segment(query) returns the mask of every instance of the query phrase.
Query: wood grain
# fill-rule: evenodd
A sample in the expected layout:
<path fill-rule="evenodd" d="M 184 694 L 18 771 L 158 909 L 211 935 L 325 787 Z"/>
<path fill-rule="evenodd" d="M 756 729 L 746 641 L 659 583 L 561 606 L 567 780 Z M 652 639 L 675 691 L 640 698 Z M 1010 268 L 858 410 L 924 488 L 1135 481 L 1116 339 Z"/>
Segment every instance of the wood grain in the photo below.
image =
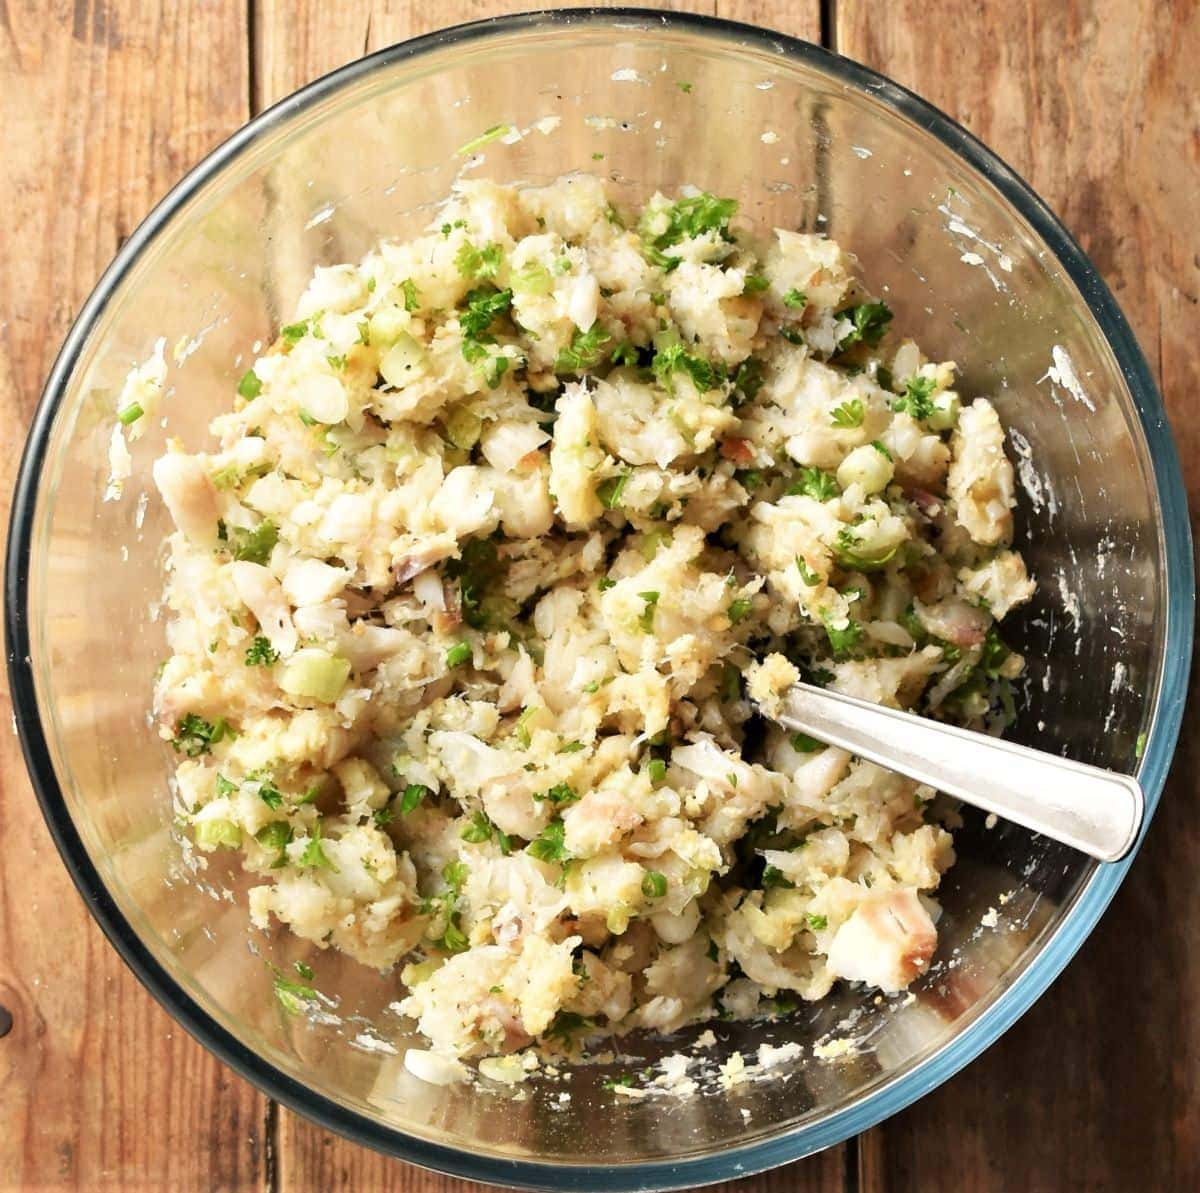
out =
<path fill-rule="evenodd" d="M 70 318 L 123 238 L 168 185 L 252 112 L 363 53 L 444 25 L 534 6 L 527 0 L 248 0 L 11 0 L 0 6 L 0 113 L 5 131 L 0 240 L 0 410 L 14 435 L 0 461 L 0 492 L 11 490 L 16 442 Z M 825 7 L 840 51 L 882 69 L 950 112 L 1000 152 L 1058 210 L 1100 267 L 1132 322 L 1165 391 L 1194 504 L 1200 497 L 1200 422 L 1188 418 L 1200 378 L 1193 342 L 1200 296 L 1194 191 L 1200 160 L 1200 105 L 1194 75 L 1200 56 L 1200 11 L 1195 0 L 1068 0 L 1055 6 L 1028 0 L 894 0 L 887 6 L 798 0 L 684 0 L 656 6 L 712 11 L 818 41 Z M 1200 1189 L 1200 918 L 1199 833 L 1189 812 L 1200 752 L 1193 708 L 1169 789 L 1138 865 L 1079 959 L 1021 1024 L 954 1081 L 859 1142 L 776 1172 L 719 1187 L 728 1192 L 961 1189 L 967 1191 Z M 401 1193 L 464 1193 L 476 1187 L 386 1160 L 275 1108 L 186 1037 L 137 984 L 91 922 L 54 852 L 29 789 L 14 737 L 0 737 L 0 1004 L 13 1012 L 13 1030 L 0 1041 L 0 1189 L 392 1190 Z"/>
<path fill-rule="evenodd" d="M 5 520 L 21 435 L 68 322 L 108 261 L 149 207 L 181 174 L 248 116 L 248 56 L 245 6 L 190 0 L 167 5 L 96 0 L 69 3 L 29 0 L 0 6 L 0 120 L 4 129 L 4 169 L 0 174 L 0 269 L 0 417 L 9 429 L 0 465 Z M 12 1013 L 12 1031 L 0 1041 L 0 1186 L 6 1190 L 116 1187 L 124 1189 L 250 1189 L 265 1185 L 267 1101 L 192 1041 L 158 1007 L 103 939 L 58 860 L 26 779 L 15 736 L 0 735 L 0 1003 Z M 0 721 L 9 724 L 11 708 L 5 692 Z"/>
<path fill-rule="evenodd" d="M 1195 188 L 1200 156 L 1200 110 L 1195 73 L 1200 57 L 1200 9 L 1195 3 L 1115 0 L 1027 5 L 896 0 L 887 6 L 838 5 L 838 50 L 886 72 L 958 118 L 1026 177 L 1081 241 L 1120 301 L 1160 382 L 1183 460 L 1193 511 L 1200 492 L 1200 432 L 1195 415 L 1200 366 L 1195 344 L 1200 284 Z M 982 1059 L 921 1103 L 863 1138 L 862 1189 L 892 1193 L 939 1188 L 962 1190 L 1187 1190 L 1200 1188 L 1200 917 L 1200 879 L 1194 786 L 1199 754 L 1196 691 L 1168 790 L 1135 867 L 1097 931 L 1050 993 Z"/>

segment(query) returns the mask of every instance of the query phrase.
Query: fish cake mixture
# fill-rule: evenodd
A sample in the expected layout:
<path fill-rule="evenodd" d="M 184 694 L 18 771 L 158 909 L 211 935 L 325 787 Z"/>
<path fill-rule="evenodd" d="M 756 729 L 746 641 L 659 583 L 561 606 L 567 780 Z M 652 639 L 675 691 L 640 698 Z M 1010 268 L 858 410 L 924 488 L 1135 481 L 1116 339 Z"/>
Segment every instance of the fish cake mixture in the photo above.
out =
<path fill-rule="evenodd" d="M 765 1015 L 825 995 L 839 978 L 897 992 L 925 970 L 936 947 L 936 889 L 955 852 L 933 791 L 765 719 L 796 679 L 974 727 L 1002 728 L 1023 661 L 1003 644 L 996 623 L 1034 591 L 1012 539 L 1013 473 L 994 406 L 958 396 L 953 362 L 931 361 L 892 329 L 890 308 L 863 291 L 845 248 L 820 235 L 742 225 L 735 201 L 685 188 L 633 212 L 613 203 L 600 179 L 574 175 L 537 189 L 464 181 L 420 238 L 380 243 L 362 262 L 317 269 L 291 320 L 241 378 L 204 451 L 171 445 L 153 475 L 173 520 L 166 591 L 171 652 L 156 681 L 155 715 L 176 756 L 177 815 L 197 850 L 235 849 L 256 879 L 248 914 L 383 971 L 436 1053 L 463 1059 L 643 1027 L 667 1032 L 704 1017 Z M 127 381 L 113 438 L 114 476 L 163 395 L 162 353 Z"/>

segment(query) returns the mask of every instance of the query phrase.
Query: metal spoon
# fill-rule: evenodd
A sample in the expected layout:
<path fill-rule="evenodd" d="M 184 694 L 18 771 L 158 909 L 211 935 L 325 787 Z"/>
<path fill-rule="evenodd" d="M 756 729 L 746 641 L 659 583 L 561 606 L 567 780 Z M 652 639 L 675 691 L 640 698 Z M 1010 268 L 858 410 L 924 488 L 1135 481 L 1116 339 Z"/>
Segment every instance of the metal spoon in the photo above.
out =
<path fill-rule="evenodd" d="M 801 683 L 784 694 L 776 720 L 793 731 L 802 732 L 1066 844 L 1102 861 L 1117 861 L 1133 847 L 1144 817 L 1144 795 L 1136 778 L 1084 764 L 993 737 Z"/>

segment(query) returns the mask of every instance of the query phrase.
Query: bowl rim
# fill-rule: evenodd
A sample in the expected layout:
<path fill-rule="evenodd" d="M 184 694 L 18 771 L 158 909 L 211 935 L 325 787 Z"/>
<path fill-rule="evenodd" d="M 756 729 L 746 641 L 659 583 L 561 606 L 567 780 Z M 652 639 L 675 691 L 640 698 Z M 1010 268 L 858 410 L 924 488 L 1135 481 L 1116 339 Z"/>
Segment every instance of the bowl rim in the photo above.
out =
<path fill-rule="evenodd" d="M 889 1117 L 944 1082 L 999 1038 L 1047 989 L 1090 933 L 1132 864 L 1158 802 L 1178 738 L 1190 667 L 1195 591 L 1186 490 L 1162 399 L 1131 329 L 1106 284 L 1072 235 L 1022 178 L 964 128 L 932 105 L 874 70 L 813 44 L 770 30 L 717 17 L 632 7 L 588 8 L 517 13 L 445 28 L 380 50 L 333 71 L 266 109 L 205 156 L 156 204 L 115 256 L 81 309 L 54 362 L 34 415 L 15 486 L 6 553 L 4 621 L 14 719 L 35 793 L 56 846 L 85 904 L 119 954 L 154 997 L 193 1037 L 268 1096 L 329 1130 L 389 1155 L 455 1176 L 521 1187 L 592 1190 L 684 1188 L 756 1173 L 835 1145 Z M 1121 369 L 1146 440 L 1162 515 L 1166 613 L 1162 673 L 1138 774 L 1146 793 L 1146 817 L 1135 848 L 1120 862 L 1096 866 L 1056 929 L 1018 978 L 964 1030 L 931 1055 L 818 1122 L 700 1156 L 610 1166 L 489 1156 L 407 1135 L 315 1092 L 257 1055 L 204 1011 L 145 946 L 120 911 L 84 847 L 62 796 L 39 712 L 31 657 L 27 599 L 34 516 L 53 422 L 82 349 L 119 284 L 184 203 L 263 134 L 379 69 L 439 49 L 552 26 L 598 25 L 683 31 L 741 44 L 812 68 L 835 81 L 865 93 L 924 128 L 997 189 L 1045 243 L 1083 298 Z"/>

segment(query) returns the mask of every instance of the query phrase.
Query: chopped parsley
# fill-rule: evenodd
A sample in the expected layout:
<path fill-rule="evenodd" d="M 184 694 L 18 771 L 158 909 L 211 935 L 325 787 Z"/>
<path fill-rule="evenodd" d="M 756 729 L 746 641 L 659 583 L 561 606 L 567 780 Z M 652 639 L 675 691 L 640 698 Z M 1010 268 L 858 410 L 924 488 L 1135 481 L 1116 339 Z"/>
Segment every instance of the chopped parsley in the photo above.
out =
<path fill-rule="evenodd" d="M 273 810 L 279 809 L 284 803 L 283 794 L 270 778 L 260 780 L 259 791 L 260 799 Z"/>
<path fill-rule="evenodd" d="M 568 1045 L 571 1041 L 574 1033 L 591 1029 L 595 1026 L 592 1020 L 586 1018 L 576 1012 L 560 1010 L 556 1014 L 544 1034 L 547 1039 L 559 1039 Z"/>
<path fill-rule="evenodd" d="M 276 975 L 273 985 L 275 996 L 286 1013 L 290 1015 L 297 1015 L 303 1012 L 308 1004 L 316 1003 L 317 997 L 316 991 L 310 986 L 294 982 L 280 974 Z"/>
<path fill-rule="evenodd" d="M 461 156 L 472 153 L 490 142 L 506 135 L 512 131 L 512 126 L 505 123 L 500 123 L 490 127 L 481 134 L 465 143 L 456 150 L 456 155 Z"/>
<path fill-rule="evenodd" d="M 747 294 L 759 293 L 769 288 L 770 283 L 768 278 L 761 274 L 748 274 L 745 276 L 743 292 Z"/>
<path fill-rule="evenodd" d="M 497 600 L 488 596 L 489 592 L 498 586 L 503 577 L 505 566 L 500 559 L 496 543 L 490 539 L 474 538 L 462 545 L 460 559 L 449 561 L 446 567 L 447 578 L 458 579 L 463 620 L 470 626 L 477 629 L 488 628 L 496 613 Z"/>
<path fill-rule="evenodd" d="M 265 565 L 278 540 L 278 528 L 273 521 L 265 519 L 252 529 L 233 527 L 227 528 L 227 542 L 235 560 L 244 561 Z"/>
<path fill-rule="evenodd" d="M 245 654 L 245 666 L 268 666 L 273 664 L 280 658 L 272 646 L 269 639 L 261 635 L 255 636 Z"/>
<path fill-rule="evenodd" d="M 335 873 L 339 873 L 338 869 L 326 854 L 323 847 L 321 822 L 317 819 L 311 827 L 308 840 L 300 856 L 298 865 L 331 870 Z"/>
<path fill-rule="evenodd" d="M 502 259 L 502 250 L 499 244 L 491 243 L 480 249 L 468 241 L 464 241 L 455 258 L 455 265 L 463 276 L 471 280 L 484 280 L 493 278 L 498 274 Z M 406 309 L 408 309 L 406 291 Z"/>
<path fill-rule="evenodd" d="M 555 818 L 548 823 L 538 836 L 526 848 L 526 852 L 538 860 L 556 863 L 562 863 L 570 858 L 564 844 L 565 827 L 561 819 Z"/>
<path fill-rule="evenodd" d="M 477 363 L 488 354 L 486 346 L 495 342 L 489 331 L 495 319 L 508 312 L 511 306 L 512 289 L 498 290 L 486 286 L 473 289 L 465 297 L 466 306 L 459 316 L 460 327 L 463 333 L 462 355 L 471 363 Z"/>
<path fill-rule="evenodd" d="M 646 633 L 652 633 L 654 628 L 654 621 L 655 611 L 661 594 L 656 591 L 646 591 L 638 594 L 644 605 L 643 610 L 639 617 L 639 628 Z"/>
<path fill-rule="evenodd" d="M 667 764 L 665 760 L 657 758 L 651 758 L 647 764 L 647 773 L 651 783 L 656 784 L 661 783 L 665 778 L 667 770 Z"/>
<path fill-rule="evenodd" d="M 580 372 L 596 366 L 602 358 L 604 348 L 613 338 L 600 324 L 596 323 L 586 332 L 576 331 L 569 346 L 559 351 L 555 360 L 554 368 L 556 373 Z"/>
<path fill-rule="evenodd" d="M 752 603 L 749 598 L 738 598 L 731 602 L 727 612 L 731 623 L 738 624 L 746 615 L 751 609 Z"/>
<path fill-rule="evenodd" d="M 764 868 L 762 879 L 763 890 L 772 888 L 785 889 L 794 889 L 795 884 L 790 880 L 775 866 L 769 865 Z"/>
<path fill-rule="evenodd" d="M 413 811 L 431 794 L 431 790 L 426 785 L 413 783 L 406 785 L 400 798 L 399 810 L 401 815 L 408 815 Z"/>
<path fill-rule="evenodd" d="M 806 917 L 810 929 L 814 931 L 820 931 L 826 929 L 828 925 L 827 916 L 810 913 Z"/>
<path fill-rule="evenodd" d="M 309 333 L 310 324 L 307 319 L 293 324 L 283 326 L 280 333 L 287 346 L 292 346 Z"/>
<path fill-rule="evenodd" d="M 905 384 L 905 391 L 903 395 L 894 399 L 891 404 L 894 411 L 907 413 L 918 422 L 924 421 L 932 415 L 935 409 L 932 398 L 936 384 L 935 379 L 918 375 L 914 375 L 908 378 Z"/>
<path fill-rule="evenodd" d="M 650 221 L 644 216 L 642 229 L 644 253 L 648 260 L 669 272 L 680 263 L 681 258 L 667 254 L 664 250 L 687 238 L 693 238 L 714 232 L 727 241 L 734 240 L 728 229 L 729 223 L 738 210 L 737 200 L 730 198 L 719 198 L 707 192 L 682 198 L 667 210 L 667 228 L 659 234 L 652 234 L 647 225 Z M 657 223 L 658 212 L 647 213 Z"/>
<path fill-rule="evenodd" d="M 620 507 L 622 494 L 631 474 L 627 471 L 615 477 L 610 477 L 601 482 L 596 488 L 596 495 L 606 509 L 612 509 Z"/>
<path fill-rule="evenodd" d="M 795 288 L 791 288 L 783 295 L 783 302 L 786 307 L 790 309 L 801 309 L 805 307 L 807 303 L 807 295 Z"/>
<path fill-rule="evenodd" d="M 212 746 L 227 738 L 236 736 L 224 718 L 218 718 L 212 723 L 192 713 L 188 713 L 177 723 L 175 735 L 171 743 L 176 752 L 194 758 L 210 753 Z"/>
<path fill-rule="evenodd" d="M 894 314 L 884 302 L 862 303 L 838 312 L 839 317 L 849 318 L 853 325 L 852 330 L 847 333 L 837 345 L 837 352 L 843 352 L 854 345 L 862 343 L 872 347 L 878 344 L 892 319 Z"/>
<path fill-rule="evenodd" d="M 688 352 L 682 343 L 676 339 L 659 347 L 654 356 L 651 367 L 654 376 L 664 388 L 670 389 L 672 375 L 676 372 L 683 372 L 690 377 L 698 391 L 703 392 L 714 389 L 722 378 L 717 368 L 701 356 Z"/>
<path fill-rule="evenodd" d="M 832 625 L 830 619 L 824 618 L 824 624 L 830 644 L 836 655 L 843 655 L 860 643 L 863 637 L 863 630 L 860 624 L 850 619 L 845 627 L 837 628 Z"/>
<path fill-rule="evenodd" d="M 785 496 L 805 495 L 823 503 L 840 495 L 840 488 L 832 474 L 814 466 L 806 466 L 801 468 L 785 491 Z"/>
<path fill-rule="evenodd" d="M 461 641 L 452 646 L 446 653 L 445 660 L 447 667 L 454 668 L 459 666 L 471 659 L 472 655 L 472 648 L 469 642 Z"/>
<path fill-rule="evenodd" d="M 533 798 L 537 801 L 543 801 L 548 802 L 557 807 L 565 806 L 578 801 L 580 797 L 571 786 L 565 783 L 561 783 L 552 787 L 544 793 L 534 794 Z"/>
<path fill-rule="evenodd" d="M 497 827 L 481 809 L 473 813 L 471 821 L 460 831 L 460 838 L 469 843 L 478 844 L 494 840 L 503 855 L 507 856 L 511 851 L 511 838 Z"/>
<path fill-rule="evenodd" d="M 741 401 L 752 401 L 757 395 L 763 385 L 765 369 L 762 362 L 756 358 L 750 357 L 741 363 L 731 379 L 736 394 L 740 397 Z"/>
<path fill-rule="evenodd" d="M 406 279 L 400 283 L 404 298 L 404 307 L 407 312 L 412 313 L 420 309 L 421 301 L 419 292 L 414 282 L 410 279 Z"/>
<path fill-rule="evenodd" d="M 831 421 L 834 426 L 845 429 L 860 427 L 864 420 L 865 411 L 862 399 L 854 398 L 847 401 L 834 408 L 830 413 Z"/>
<path fill-rule="evenodd" d="M 816 752 L 824 748 L 823 743 L 805 733 L 795 733 L 789 739 L 791 746 L 796 752 L 806 754 Z"/>

